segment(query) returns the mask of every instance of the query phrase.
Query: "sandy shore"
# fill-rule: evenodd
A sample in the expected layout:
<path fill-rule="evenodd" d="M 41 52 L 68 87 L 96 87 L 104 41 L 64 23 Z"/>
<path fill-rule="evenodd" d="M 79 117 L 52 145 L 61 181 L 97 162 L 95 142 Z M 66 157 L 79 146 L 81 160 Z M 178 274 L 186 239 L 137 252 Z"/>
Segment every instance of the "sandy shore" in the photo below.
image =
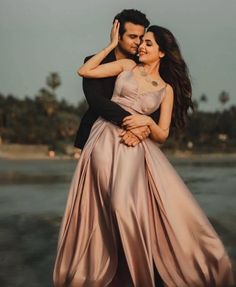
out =
<path fill-rule="evenodd" d="M 66 154 L 60 154 L 54 151 L 49 149 L 47 145 L 37 145 L 15 144 L 0 144 L 0 159 L 15 160 L 74 160 L 78 160 L 81 153 L 80 149 L 76 148 L 72 145 L 65 145 Z M 160 146 L 161 149 L 166 156 L 170 158 L 176 159 L 200 161 L 223 161 L 236 161 L 236 152 L 227 153 L 222 151 L 205 153 L 198 152 L 194 152 L 190 150 L 184 150 L 186 151 L 178 150 L 173 151 L 165 148 L 165 146 Z"/>
<path fill-rule="evenodd" d="M 168 151 L 163 151 L 164 154 L 169 158 L 175 160 L 192 161 L 203 162 L 208 161 L 215 162 L 219 161 L 236 162 L 236 152 L 234 153 L 192 153 L 179 151 L 173 152 Z M 46 154 L 29 154 L 25 153 L 23 154 L 16 154 L 18 155 L 10 154 L 0 154 L 0 161 L 1 159 L 8 160 L 78 160 L 79 158 L 79 153 L 77 153 L 73 156 L 67 155 L 55 155 L 54 157 L 50 157 Z"/>
<path fill-rule="evenodd" d="M 50 214 L 37 215 L 25 214 L 6 217 L 2 217 L 0 220 L 0 233 L 3 235 L 0 239 L 1 248 L 0 253 L 2 259 L 0 262 L 0 278 L 1 286 L 15 286 L 19 287 L 23 286 L 40 287 L 48 287 L 52 286 L 52 275 L 56 251 L 57 242 L 61 220 L 61 216 Z M 235 253 L 232 248 L 235 244 L 235 238 L 231 231 L 227 229 L 216 221 L 210 218 L 209 219 L 222 239 L 224 244 L 226 247 L 232 260 L 234 273 L 235 274 Z"/>

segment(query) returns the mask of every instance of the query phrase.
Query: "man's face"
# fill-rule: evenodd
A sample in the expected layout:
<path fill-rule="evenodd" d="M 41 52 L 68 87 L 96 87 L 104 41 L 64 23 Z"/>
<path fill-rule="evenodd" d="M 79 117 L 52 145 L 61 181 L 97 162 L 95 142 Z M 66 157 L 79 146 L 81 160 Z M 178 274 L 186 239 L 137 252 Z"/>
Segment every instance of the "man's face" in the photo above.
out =
<path fill-rule="evenodd" d="M 126 22 L 124 26 L 125 30 L 125 32 L 122 37 L 122 38 L 119 39 L 119 49 L 125 54 L 130 55 L 134 55 L 137 53 L 138 49 L 138 47 L 140 44 L 145 31 L 145 28 L 141 25 L 134 24 L 130 22 Z"/>

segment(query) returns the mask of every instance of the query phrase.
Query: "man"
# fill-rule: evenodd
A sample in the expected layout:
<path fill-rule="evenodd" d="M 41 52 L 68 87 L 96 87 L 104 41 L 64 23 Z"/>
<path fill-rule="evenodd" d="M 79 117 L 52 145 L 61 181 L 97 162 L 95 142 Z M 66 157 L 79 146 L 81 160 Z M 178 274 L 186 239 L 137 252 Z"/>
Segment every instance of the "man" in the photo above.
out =
<path fill-rule="evenodd" d="M 122 128 L 123 119 L 130 114 L 130 113 L 114 102 L 110 100 L 113 94 L 116 77 L 112 77 L 108 78 L 96 79 L 87 78 L 83 78 L 83 88 L 85 96 L 89 105 L 89 108 L 81 120 L 80 126 L 75 139 L 75 147 L 76 147 L 82 150 L 87 140 L 92 126 L 99 116 Z M 123 10 L 123 11 L 115 16 L 113 24 L 116 18 L 120 22 L 119 37 L 120 35 L 118 46 L 104 59 L 102 63 L 106 63 L 125 58 L 131 58 L 137 61 L 136 54 L 146 28 L 149 26 L 149 22 L 144 14 L 137 10 L 131 9 Z M 123 143 L 133 147 L 144 139 L 149 136 L 150 132 L 148 127 L 144 126 L 125 132 L 122 138 Z M 121 242 L 119 239 L 118 257 L 119 259 L 118 270 L 115 277 L 109 286 L 116 287 L 121 278 L 130 278 L 130 286 L 132 285 L 132 281 L 128 269 L 127 263 L 124 256 Z M 155 267 L 155 279 L 157 286 L 163 286 L 162 281 L 158 272 Z M 151 115 L 156 121 L 159 116 L 159 112 L 156 112 Z M 85 62 L 91 57 L 86 57 Z"/>
<path fill-rule="evenodd" d="M 99 116 L 107 120 L 120 127 L 121 127 L 123 119 L 131 114 L 116 103 L 110 100 L 113 93 L 116 77 L 109 77 L 111 78 L 95 79 L 83 78 L 83 90 L 89 106 L 89 108 L 82 118 L 79 129 L 78 129 L 74 145 L 79 149 L 83 148 L 89 136 L 91 128 Z M 138 47 L 140 44 L 146 28 L 148 27 L 150 23 L 144 14 L 137 10 L 131 9 L 124 10 L 115 16 L 114 20 L 117 19 L 120 23 L 120 28 L 119 33 L 120 37 L 118 46 L 104 59 L 102 63 L 106 63 L 125 58 L 130 58 L 137 60 L 136 56 Z M 130 146 L 134 146 L 151 134 L 149 128 L 145 126 L 137 128 L 124 132 L 121 138 L 122 142 Z M 158 113 L 156 112 L 151 115 L 153 119 L 158 119 Z M 86 61 L 92 56 L 86 57 L 85 61 Z"/>

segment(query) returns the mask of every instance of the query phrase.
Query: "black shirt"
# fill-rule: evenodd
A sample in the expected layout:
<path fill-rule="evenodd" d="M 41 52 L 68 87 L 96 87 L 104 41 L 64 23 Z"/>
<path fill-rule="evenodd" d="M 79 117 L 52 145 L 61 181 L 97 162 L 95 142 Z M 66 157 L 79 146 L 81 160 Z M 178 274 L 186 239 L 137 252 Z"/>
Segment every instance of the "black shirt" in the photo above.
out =
<path fill-rule="evenodd" d="M 75 138 L 74 146 L 81 149 L 83 148 L 89 136 L 91 128 L 96 120 L 100 116 L 110 122 L 121 127 L 122 122 L 124 118 L 131 114 L 116 103 L 110 100 L 113 94 L 114 87 L 117 76 L 113 77 L 103 78 L 83 78 L 83 89 L 86 99 L 88 103 L 89 107 L 84 115 L 81 120 L 80 125 Z M 116 60 L 114 51 L 113 49 L 101 63 L 108 63 Z M 158 118 L 157 112 L 155 112 L 151 115 L 154 120 Z M 93 56 L 85 57 L 85 62 Z"/>

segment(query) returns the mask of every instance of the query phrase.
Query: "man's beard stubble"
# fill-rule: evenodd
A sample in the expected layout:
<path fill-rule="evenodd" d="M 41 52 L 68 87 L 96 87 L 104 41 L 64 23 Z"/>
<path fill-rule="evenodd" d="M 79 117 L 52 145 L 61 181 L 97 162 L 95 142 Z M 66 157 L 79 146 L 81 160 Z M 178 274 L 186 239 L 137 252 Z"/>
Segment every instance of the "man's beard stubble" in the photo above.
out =
<path fill-rule="evenodd" d="M 136 60 L 138 56 L 137 57 L 138 53 L 138 48 L 135 54 L 130 53 L 126 50 L 122 48 L 122 47 L 118 42 L 118 48 L 123 55 L 126 55 L 124 56 L 130 59 Z"/>

